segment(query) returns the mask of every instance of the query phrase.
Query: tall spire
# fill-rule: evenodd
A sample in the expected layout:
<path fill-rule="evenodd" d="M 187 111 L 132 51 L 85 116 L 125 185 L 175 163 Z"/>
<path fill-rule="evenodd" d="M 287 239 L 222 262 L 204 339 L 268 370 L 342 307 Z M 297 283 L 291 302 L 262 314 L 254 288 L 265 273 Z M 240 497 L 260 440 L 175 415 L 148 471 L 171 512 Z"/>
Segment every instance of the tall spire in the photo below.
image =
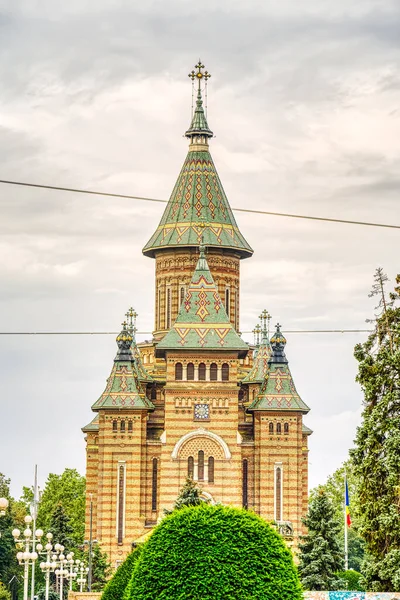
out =
<path fill-rule="evenodd" d="M 197 248 L 203 239 L 209 249 L 216 248 L 235 250 L 242 258 L 250 257 L 254 252 L 241 233 L 238 227 L 209 151 L 208 140 L 213 134 L 208 125 L 203 105 L 202 83 L 207 84 L 210 74 L 204 70 L 204 66 L 200 61 L 189 75 L 193 83 L 198 80 L 196 105 L 191 124 L 185 134 L 190 140 L 189 151 L 158 227 L 143 249 L 143 254 L 154 258 L 157 251 L 164 249 L 188 247 Z"/>
<path fill-rule="evenodd" d="M 136 338 L 137 327 L 136 326 L 136 320 L 138 315 L 134 309 L 130 307 L 125 315 L 127 319 L 127 329 L 132 338 L 131 346 L 131 350 L 134 360 L 134 369 L 140 382 L 154 382 L 153 377 L 149 374 L 144 366 L 139 349 L 137 345 Z"/>

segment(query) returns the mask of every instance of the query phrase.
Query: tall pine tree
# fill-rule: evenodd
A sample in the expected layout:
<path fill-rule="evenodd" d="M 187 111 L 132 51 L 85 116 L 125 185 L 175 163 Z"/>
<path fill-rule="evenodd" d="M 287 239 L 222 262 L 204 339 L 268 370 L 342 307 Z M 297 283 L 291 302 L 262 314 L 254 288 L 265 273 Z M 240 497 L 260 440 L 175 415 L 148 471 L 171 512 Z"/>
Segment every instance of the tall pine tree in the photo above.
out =
<path fill-rule="evenodd" d="M 387 294 L 385 288 L 388 278 L 380 268 L 375 273 L 373 288 L 370 297 L 377 296 L 379 300 L 374 321 L 374 330 L 364 344 L 358 344 L 355 348 L 355 356 L 359 364 L 357 379 L 361 386 L 364 394 L 364 408 L 361 426 L 357 430 L 355 448 L 351 453 L 354 464 L 354 472 L 358 481 L 359 530 L 366 542 L 367 557 L 363 566 L 366 588 L 375 591 L 393 591 L 400 590 L 400 305 L 400 275 L 396 277 L 397 285 L 393 293 Z"/>
<path fill-rule="evenodd" d="M 299 545 L 300 552 L 299 563 L 299 572 L 304 589 L 311 590 L 335 590 L 340 586 L 340 582 L 334 573 L 343 569 L 343 551 L 338 542 L 338 537 L 340 530 L 340 525 L 335 517 L 335 510 L 325 491 L 322 488 L 310 502 L 308 512 L 303 521 L 308 530 L 307 535 L 301 537 Z"/>
<path fill-rule="evenodd" d="M 53 535 L 54 542 L 64 545 L 66 551 L 70 551 L 73 547 L 72 535 L 73 529 L 70 523 L 70 519 L 64 509 L 63 505 L 60 501 L 51 515 L 50 522 L 50 530 Z"/>

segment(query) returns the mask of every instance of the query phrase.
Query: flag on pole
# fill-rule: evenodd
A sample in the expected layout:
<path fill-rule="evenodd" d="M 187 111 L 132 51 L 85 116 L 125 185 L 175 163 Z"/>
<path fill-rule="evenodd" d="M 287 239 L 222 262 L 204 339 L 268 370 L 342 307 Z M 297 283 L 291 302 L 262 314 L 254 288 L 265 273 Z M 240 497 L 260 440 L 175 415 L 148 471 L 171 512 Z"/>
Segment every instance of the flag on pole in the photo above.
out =
<path fill-rule="evenodd" d="M 351 525 L 350 506 L 349 501 L 349 495 L 347 479 L 346 477 L 345 484 L 345 505 L 346 521 L 347 527 L 350 527 Z"/>

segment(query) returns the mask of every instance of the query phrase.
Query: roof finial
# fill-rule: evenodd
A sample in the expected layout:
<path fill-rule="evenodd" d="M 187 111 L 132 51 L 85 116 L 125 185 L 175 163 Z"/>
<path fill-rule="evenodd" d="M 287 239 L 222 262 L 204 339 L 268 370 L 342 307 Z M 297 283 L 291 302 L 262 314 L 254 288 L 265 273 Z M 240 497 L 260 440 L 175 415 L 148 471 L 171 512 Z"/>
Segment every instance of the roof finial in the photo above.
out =
<path fill-rule="evenodd" d="M 273 352 L 269 362 L 286 363 L 288 362 L 285 353 L 285 348 L 287 340 L 284 336 L 281 331 L 281 325 L 278 323 L 276 326 L 276 330 L 270 341 Z"/>
<path fill-rule="evenodd" d="M 127 326 L 128 325 L 125 320 L 122 324 L 122 330 L 119 334 L 116 339 L 118 347 L 118 351 L 114 362 L 121 361 L 132 361 L 133 357 L 131 351 L 131 346 L 133 338 L 130 332 L 128 331 Z"/>
<path fill-rule="evenodd" d="M 204 138 L 212 137 L 214 135 L 209 128 L 203 106 L 201 87 L 202 79 L 205 83 L 206 107 L 207 110 L 207 83 L 211 75 L 205 68 L 200 59 L 192 71 L 188 75 L 192 82 L 192 105 L 193 105 L 193 101 L 194 82 L 197 78 L 198 84 L 196 107 L 193 114 L 193 106 L 192 107 L 192 120 L 190 128 L 185 133 L 186 137 L 193 138 L 195 136 L 204 136 Z M 203 143 L 207 143 L 205 139 Z"/>
<path fill-rule="evenodd" d="M 270 330 L 270 321 L 272 317 L 266 309 L 264 309 L 259 317 L 261 323 L 262 335 L 262 342 L 267 342 L 269 338 Z"/>
<path fill-rule="evenodd" d="M 260 338 L 261 328 L 259 324 L 257 324 L 253 330 L 254 338 L 254 345 L 258 347 L 260 343 Z"/>
<path fill-rule="evenodd" d="M 125 315 L 127 317 L 128 331 L 134 338 L 137 331 L 136 322 L 137 314 L 133 307 L 130 307 Z"/>

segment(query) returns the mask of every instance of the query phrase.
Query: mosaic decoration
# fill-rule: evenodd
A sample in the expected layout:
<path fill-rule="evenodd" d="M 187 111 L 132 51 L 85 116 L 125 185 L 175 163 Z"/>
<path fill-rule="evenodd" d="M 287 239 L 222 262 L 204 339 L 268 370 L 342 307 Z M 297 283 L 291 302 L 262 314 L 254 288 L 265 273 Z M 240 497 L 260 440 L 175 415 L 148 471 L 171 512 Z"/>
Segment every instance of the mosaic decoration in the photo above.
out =
<path fill-rule="evenodd" d="M 157 346 L 157 353 L 161 350 L 181 348 L 190 349 L 223 349 L 239 351 L 244 353 L 248 352 L 248 346 L 239 336 L 231 324 L 220 297 L 208 266 L 203 249 L 202 248 L 198 262 L 176 320 L 171 329 Z"/>
<path fill-rule="evenodd" d="M 286 357 L 284 351 L 286 340 L 280 331 L 280 326 L 277 324 L 277 332 L 271 339 L 272 353 L 268 361 L 269 369 L 268 373 L 261 386 L 260 392 L 250 406 L 249 410 L 276 410 L 288 411 L 293 410 L 305 413 L 309 412 L 309 408 L 300 397 L 295 387 Z"/>
<path fill-rule="evenodd" d="M 131 348 L 132 336 L 126 329 L 126 324 L 124 324 L 124 328 L 117 338 L 119 349 L 109 378 L 108 378 L 105 390 L 98 400 L 92 406 L 92 410 L 96 411 L 106 408 L 114 408 L 144 409 L 153 410 L 154 406 L 147 398 L 142 387 L 137 373 L 135 367 L 135 362 Z"/>
<path fill-rule="evenodd" d="M 185 135 L 192 141 L 189 151 L 162 217 L 158 228 L 144 248 L 143 254 L 154 257 L 155 250 L 172 246 L 195 246 L 199 244 L 202 238 L 205 245 L 229 248 L 239 251 L 243 257 L 251 256 L 253 251 L 239 230 L 209 151 L 207 139 L 213 136 L 206 119 L 203 108 L 201 94 L 199 89 L 195 112 L 190 127 Z M 200 134 L 204 140 L 199 145 L 196 141 Z"/>

